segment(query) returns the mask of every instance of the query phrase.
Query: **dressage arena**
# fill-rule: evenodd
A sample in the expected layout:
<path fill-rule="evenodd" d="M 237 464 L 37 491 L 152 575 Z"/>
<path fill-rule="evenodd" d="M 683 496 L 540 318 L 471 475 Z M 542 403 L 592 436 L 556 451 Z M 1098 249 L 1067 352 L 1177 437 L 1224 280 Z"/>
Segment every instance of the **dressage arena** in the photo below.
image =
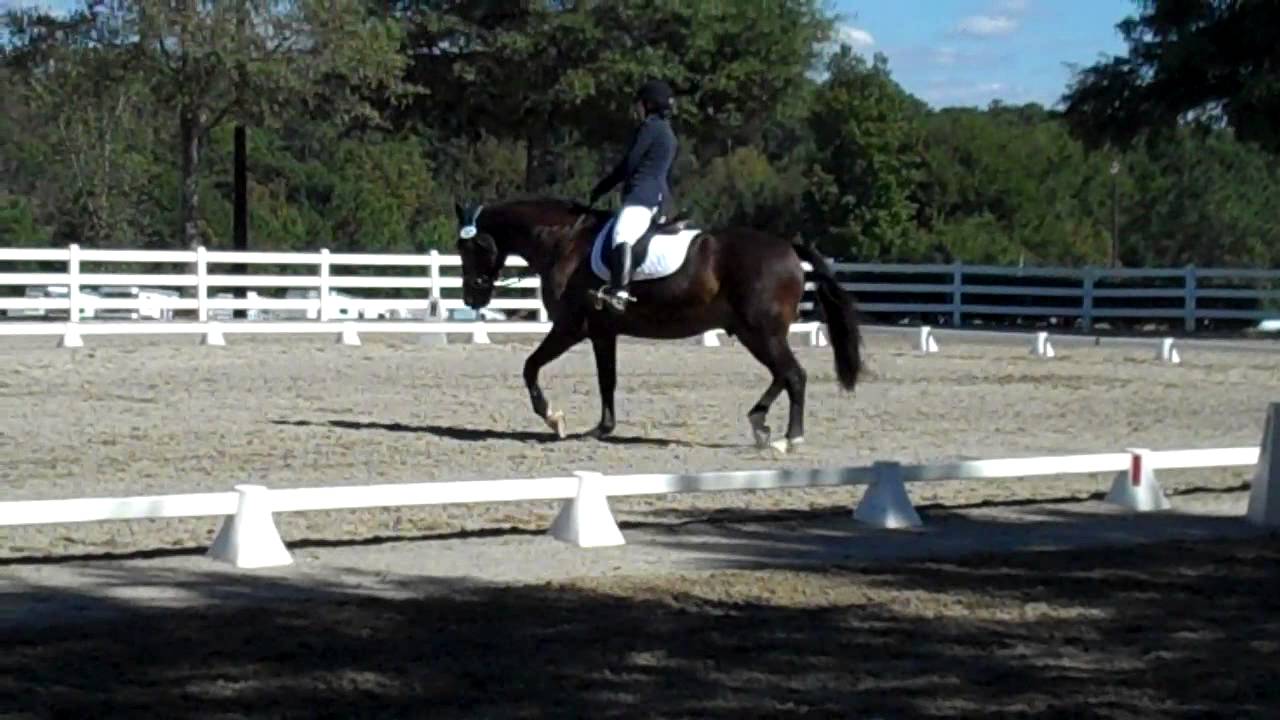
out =
<path fill-rule="evenodd" d="M 909 484 L 926 526 L 920 531 L 861 530 L 848 519 L 861 487 L 618 498 L 611 503 L 628 545 L 580 550 L 544 536 L 559 503 L 541 502 L 281 514 L 275 520 L 296 564 L 264 571 L 236 571 L 202 557 L 219 525 L 214 518 L 4 528 L 0 557 L 0 717 L 714 717 L 873 716 L 1272 717 L 1280 697 L 1280 539 L 1240 524 L 1251 468 L 1160 472 L 1175 513 L 1134 516 L 1100 503 L 1110 475 Z M 866 378 L 853 396 L 834 383 L 830 349 L 792 340 L 809 375 L 806 446 L 783 458 L 751 447 L 745 413 L 767 384 L 765 371 L 739 346 L 704 348 L 693 342 L 624 342 L 620 350 L 617 437 L 555 441 L 531 412 L 519 372 L 534 338 L 432 347 L 411 337 L 364 336 L 362 347 L 335 346 L 333 337 L 232 337 L 226 347 L 201 347 L 190 337 L 91 337 L 81 350 L 60 349 L 37 337 L 0 343 L 0 479 L 6 500 L 223 491 L 248 481 L 273 488 L 565 475 L 574 470 L 627 473 L 866 465 L 878 460 L 918 461 L 1257 445 L 1268 403 L 1280 400 L 1280 356 L 1274 353 L 1185 347 L 1180 366 L 1156 362 L 1151 346 L 1060 344 L 1053 360 L 1030 356 L 1027 340 L 946 340 L 939 355 L 918 355 L 906 334 L 868 333 Z M 593 428 L 599 412 L 594 363 L 586 342 L 544 370 L 541 382 L 553 407 L 565 410 L 571 434 Z M 769 415 L 776 435 L 786 424 L 785 394 Z"/>

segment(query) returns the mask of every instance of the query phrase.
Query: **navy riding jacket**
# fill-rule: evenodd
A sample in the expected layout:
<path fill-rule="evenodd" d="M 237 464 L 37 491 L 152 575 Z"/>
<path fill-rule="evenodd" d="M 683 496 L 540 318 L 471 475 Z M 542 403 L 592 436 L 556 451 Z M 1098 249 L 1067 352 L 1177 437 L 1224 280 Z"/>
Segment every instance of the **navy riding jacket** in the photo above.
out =
<path fill-rule="evenodd" d="M 623 183 L 622 196 L 623 205 L 639 205 L 647 207 L 656 207 L 667 205 L 671 199 L 669 180 L 671 170 L 677 151 L 677 140 L 668 120 L 658 115 L 650 115 L 640 125 L 633 136 L 630 146 L 623 158 L 610 174 L 601 180 L 592 191 L 593 202 L 621 182 Z"/>

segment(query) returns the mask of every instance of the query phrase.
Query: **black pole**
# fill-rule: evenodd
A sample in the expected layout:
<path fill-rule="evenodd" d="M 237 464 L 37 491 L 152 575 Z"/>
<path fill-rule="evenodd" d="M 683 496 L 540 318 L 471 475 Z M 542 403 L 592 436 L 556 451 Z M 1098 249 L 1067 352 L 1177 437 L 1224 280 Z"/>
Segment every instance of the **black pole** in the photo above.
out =
<path fill-rule="evenodd" d="M 233 249 L 238 252 L 248 251 L 246 130 L 242 122 L 238 121 L 234 127 L 233 192 Z M 246 7 L 242 2 L 237 19 L 237 30 L 242 36 L 246 29 Z M 244 69 L 243 65 L 238 68 L 238 81 L 237 94 L 244 92 Z M 241 275 L 247 274 L 249 268 L 244 264 L 237 264 L 232 271 Z M 246 288 L 240 287 L 234 290 L 235 298 L 242 299 L 248 296 Z M 247 315 L 247 309 L 236 309 L 232 316 L 237 319 L 244 319 Z"/>
<path fill-rule="evenodd" d="M 248 251 L 247 204 L 246 134 L 244 125 L 237 124 L 234 129 L 234 170 L 233 227 L 233 249 L 238 252 Z M 236 264 L 234 271 L 238 274 L 247 274 L 249 267 L 245 264 Z M 248 315 L 246 309 L 235 309 L 234 318 L 243 319 Z M 246 297 L 246 288 L 240 287 L 235 289 L 235 296 L 242 299 Z"/>

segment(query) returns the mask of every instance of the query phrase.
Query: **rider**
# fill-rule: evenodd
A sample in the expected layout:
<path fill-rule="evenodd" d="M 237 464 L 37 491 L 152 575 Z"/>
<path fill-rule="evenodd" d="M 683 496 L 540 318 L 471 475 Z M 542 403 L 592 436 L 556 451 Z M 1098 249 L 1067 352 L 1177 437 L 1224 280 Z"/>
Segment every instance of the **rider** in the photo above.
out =
<path fill-rule="evenodd" d="M 669 175 L 677 150 L 677 141 L 669 121 L 673 108 L 673 91 L 666 82 L 652 79 L 640 87 L 635 96 L 635 110 L 641 121 L 623 158 L 610 174 L 601 180 L 592 190 L 590 204 L 594 205 L 603 195 L 622 182 L 622 205 L 614 220 L 611 250 L 612 279 L 604 294 L 614 309 L 622 311 L 630 297 L 628 290 L 632 273 L 632 246 L 645 232 L 670 200 Z"/>

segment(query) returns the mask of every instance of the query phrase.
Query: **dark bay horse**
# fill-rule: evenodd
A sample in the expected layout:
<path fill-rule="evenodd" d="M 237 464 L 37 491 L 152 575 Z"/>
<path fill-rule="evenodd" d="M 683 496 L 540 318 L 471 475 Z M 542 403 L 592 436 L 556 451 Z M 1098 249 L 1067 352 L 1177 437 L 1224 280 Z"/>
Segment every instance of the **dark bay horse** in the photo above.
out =
<path fill-rule="evenodd" d="M 477 310 L 489 304 L 498 276 L 510 255 L 522 258 L 540 279 L 543 302 L 553 326 L 524 364 L 523 375 L 534 412 L 563 439 L 565 432 L 564 414 L 551 409 L 538 383 L 539 371 L 585 338 L 592 340 L 603 413 L 593 436 L 605 437 L 615 429 L 614 396 L 617 380 L 617 340 L 620 335 L 656 339 L 690 338 L 717 328 L 736 338 L 771 373 L 772 381 L 747 415 L 757 446 L 785 453 L 803 442 L 806 377 L 789 344 L 790 327 L 797 318 L 805 281 L 801 260 L 810 262 L 817 285 L 817 296 L 829 333 L 839 385 L 852 392 L 861 370 L 861 340 L 855 303 L 840 286 L 823 258 L 815 249 L 747 228 L 727 228 L 702 232 L 693 239 L 682 265 L 673 274 L 657 279 L 633 281 L 629 289 L 635 299 L 622 314 L 600 307 L 591 295 L 605 283 L 591 271 L 590 255 L 597 233 L 612 216 L 610 212 L 556 199 L 535 199 L 472 207 L 456 206 L 465 304 Z M 771 443 L 766 418 L 771 405 L 785 388 L 791 405 L 786 438 Z M 644 261 L 638 242 L 635 268 Z"/>

